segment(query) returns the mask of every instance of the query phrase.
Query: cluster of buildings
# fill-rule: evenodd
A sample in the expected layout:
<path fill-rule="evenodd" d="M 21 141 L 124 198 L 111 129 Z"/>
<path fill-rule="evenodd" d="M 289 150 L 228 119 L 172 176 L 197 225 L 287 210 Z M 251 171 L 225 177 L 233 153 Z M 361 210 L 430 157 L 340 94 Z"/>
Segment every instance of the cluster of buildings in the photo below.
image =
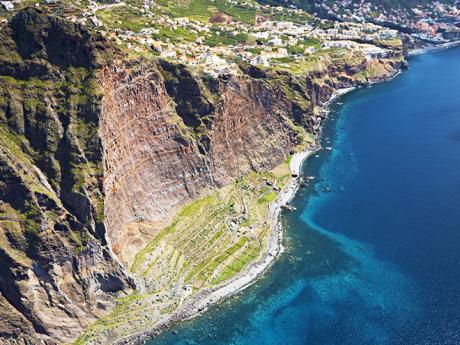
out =
<path fill-rule="evenodd" d="M 370 22 L 378 23 L 384 25 L 391 25 L 411 34 L 416 38 L 435 43 L 443 43 L 449 41 L 460 39 L 460 16 L 459 1 L 455 4 L 448 4 L 438 1 L 427 2 L 412 8 L 407 8 L 402 6 L 390 8 L 372 1 L 363 1 L 339 0 L 332 3 L 324 2 L 317 7 L 330 16 L 346 21 L 352 21 L 361 23 Z"/>
<path fill-rule="evenodd" d="M 111 30 L 105 33 L 117 43 L 139 53 L 153 53 L 167 59 L 190 65 L 198 65 L 210 74 L 215 75 L 237 73 L 236 61 L 244 61 L 254 65 L 263 65 L 268 67 L 273 64 L 304 59 L 319 50 L 339 48 L 357 51 L 370 58 L 385 57 L 388 51 L 373 44 L 378 41 L 400 38 L 398 31 L 389 29 L 370 23 L 338 22 L 328 22 L 328 28 L 322 28 L 325 21 L 318 23 L 308 22 L 298 23 L 286 20 L 272 20 L 266 13 L 276 15 L 280 10 L 292 15 L 308 17 L 308 14 L 298 9 L 289 9 L 257 5 L 260 12 L 266 15 L 256 15 L 254 23 L 240 22 L 227 15 L 213 16 L 212 20 L 205 22 L 187 17 L 174 18 L 155 10 L 155 4 L 144 2 L 141 14 L 150 20 L 148 25 L 136 32 L 120 29 Z M 115 6 L 131 6 L 122 2 L 108 5 L 97 5 L 91 2 L 83 18 L 90 19 L 94 25 L 100 26 L 104 24 L 98 17 L 98 11 L 107 10 Z M 252 2 L 246 5 L 256 6 Z"/>
<path fill-rule="evenodd" d="M 449 41 L 460 40 L 460 7 L 448 5 L 436 2 L 423 7 L 414 8 L 413 10 L 416 15 L 415 27 L 417 32 L 414 36 L 426 41 L 431 41 L 435 43 L 443 43 Z"/>
<path fill-rule="evenodd" d="M 22 2 L 22 0 L 9 0 L 7 1 L 0 1 L 0 4 L 2 8 L 9 12 L 10 12 L 14 11 L 16 6 L 20 5 Z M 48 5 L 56 4 L 60 1 L 58 0 L 44 0 L 44 3 Z"/>
<path fill-rule="evenodd" d="M 335 22 L 332 28 L 326 29 L 322 29 L 318 28 L 313 31 L 314 36 L 322 40 L 359 40 L 369 42 L 397 39 L 399 36 L 399 32 L 393 29 L 389 29 L 369 22 L 364 23 L 346 22 Z"/>
<path fill-rule="evenodd" d="M 398 30 L 388 28 L 380 24 L 390 22 L 413 29 L 416 37 L 440 42 L 445 40 L 460 39 L 460 33 L 458 26 L 460 15 L 458 8 L 435 2 L 412 9 L 413 13 L 406 9 L 396 8 L 389 9 L 364 1 L 341 0 L 332 2 L 325 2 L 319 5 L 325 11 L 341 19 L 336 21 L 315 18 L 300 9 L 260 5 L 253 1 L 237 0 L 227 0 L 229 6 L 238 6 L 252 10 L 255 14 L 253 23 L 239 21 L 227 13 L 216 10 L 209 22 L 192 17 L 176 17 L 163 11 L 162 5 L 152 0 L 128 1 L 115 0 L 102 2 L 77 0 L 66 6 L 65 13 L 70 20 L 84 24 L 90 24 L 99 29 L 118 44 L 140 54 L 154 54 L 164 58 L 191 65 L 199 65 L 213 75 L 236 73 L 236 61 L 243 61 L 256 65 L 269 66 L 275 64 L 304 60 L 318 51 L 334 48 L 355 51 L 369 58 L 384 58 L 390 52 L 379 43 L 391 40 L 400 40 L 400 34 Z M 107 22 L 111 11 L 133 11 L 139 14 L 138 22 L 143 24 L 137 30 L 128 30 L 121 21 Z M 13 10 L 21 0 L 0 1 L 5 10 Z M 35 6 L 58 6 L 61 0 L 45 0 L 45 4 Z"/>
<path fill-rule="evenodd" d="M 334 28 L 325 30 L 314 27 L 308 24 L 296 24 L 292 22 L 278 21 L 266 21 L 258 25 L 252 26 L 233 22 L 217 29 L 212 30 L 210 24 L 192 21 L 187 18 L 166 19 L 162 18 L 159 22 L 166 25 L 173 31 L 180 27 L 197 37 L 193 40 L 173 41 L 161 38 L 159 29 L 150 28 L 144 29 L 137 33 L 125 32 L 118 34 L 114 39 L 119 43 L 128 41 L 131 49 L 152 49 L 163 57 L 191 65 L 200 65 L 211 74 L 227 74 L 232 73 L 236 70 L 235 60 L 241 60 L 256 65 L 270 66 L 270 64 L 286 58 L 301 59 L 321 49 L 327 49 L 333 47 L 362 51 L 366 56 L 373 57 L 377 56 L 385 57 L 387 51 L 371 44 L 377 41 L 399 38 L 397 30 L 389 30 L 373 24 L 337 23 Z M 212 45 L 206 44 L 208 38 L 212 36 L 238 37 L 244 34 L 247 41 L 228 44 L 224 39 L 222 44 Z M 359 44 L 352 40 L 360 40 Z M 141 45 L 136 47 L 135 42 Z"/>

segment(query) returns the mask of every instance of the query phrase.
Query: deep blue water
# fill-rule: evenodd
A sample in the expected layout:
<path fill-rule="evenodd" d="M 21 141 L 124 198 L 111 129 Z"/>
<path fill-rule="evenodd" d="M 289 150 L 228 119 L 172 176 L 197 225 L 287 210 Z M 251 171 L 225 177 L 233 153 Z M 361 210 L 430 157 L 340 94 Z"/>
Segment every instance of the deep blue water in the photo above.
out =
<path fill-rule="evenodd" d="M 165 332 L 148 344 L 291 344 L 333 345 L 352 344 L 444 345 L 460 343 L 460 48 L 418 56 L 410 60 L 411 68 L 392 81 L 350 93 L 334 104 L 322 138 L 324 146 L 334 146 L 332 151 L 324 150 L 304 163 L 304 174 L 316 177 L 313 183 L 299 192 L 293 202 L 299 211 L 284 215 L 287 252 L 257 283 L 237 296 L 230 298 L 197 318 L 183 323 Z"/>

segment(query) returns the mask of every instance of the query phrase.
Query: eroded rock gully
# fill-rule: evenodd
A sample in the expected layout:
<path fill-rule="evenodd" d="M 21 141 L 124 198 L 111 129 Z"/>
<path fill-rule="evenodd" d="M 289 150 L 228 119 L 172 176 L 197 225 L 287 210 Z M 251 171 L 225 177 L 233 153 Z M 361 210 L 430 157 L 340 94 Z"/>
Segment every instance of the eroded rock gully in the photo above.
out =
<path fill-rule="evenodd" d="M 104 195 L 99 181 L 102 177 L 102 149 L 97 134 L 99 123 L 100 97 L 94 72 L 111 49 L 99 38 L 91 35 L 81 27 L 36 10 L 29 9 L 17 14 L 11 22 L 0 30 L 0 344 L 58 344 L 71 342 L 88 326 L 113 308 L 116 298 L 130 293 L 134 286 L 106 244 L 103 209 Z"/>

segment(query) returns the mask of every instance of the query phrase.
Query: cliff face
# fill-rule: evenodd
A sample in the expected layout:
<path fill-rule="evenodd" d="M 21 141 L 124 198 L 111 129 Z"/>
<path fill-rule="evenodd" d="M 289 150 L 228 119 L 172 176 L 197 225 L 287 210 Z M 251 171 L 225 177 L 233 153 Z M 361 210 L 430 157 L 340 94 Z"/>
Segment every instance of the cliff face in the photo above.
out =
<path fill-rule="evenodd" d="M 115 297 L 131 290 L 131 284 L 105 244 L 105 230 L 103 222 L 102 149 L 97 133 L 98 129 L 101 97 L 94 72 L 106 52 L 96 37 L 92 37 L 83 29 L 33 10 L 28 10 L 15 16 L 12 22 L 1 30 L 0 39 L 0 264 L 0 342 L 36 344 L 43 342 L 50 344 L 71 341 L 92 322 L 113 308 Z"/>
<path fill-rule="evenodd" d="M 0 339 L 13 343 L 17 339 L 29 344 L 70 342 L 94 321 L 113 308 L 116 299 L 135 288 L 126 271 L 132 265 L 135 255 L 164 227 L 169 223 L 179 207 L 203 195 L 210 189 L 223 186 L 247 172 L 269 170 L 281 163 L 303 140 L 301 126 L 311 133 L 319 131 L 324 115 L 320 108 L 337 88 L 361 85 L 392 76 L 403 65 L 400 58 L 369 62 L 363 58 L 336 61 L 332 58 L 309 71 L 263 70 L 242 64 L 238 76 L 210 77 L 182 66 L 159 61 L 114 62 L 119 53 L 101 38 L 75 25 L 31 9 L 18 14 L 0 33 Z"/>
<path fill-rule="evenodd" d="M 367 63 L 365 59 L 349 64 L 337 65 L 330 61 L 311 74 L 294 75 L 286 72 L 266 72 L 250 66 L 241 66 L 243 74 L 239 76 L 224 76 L 216 79 L 193 72 L 183 66 L 172 65 L 166 62 L 131 64 L 105 68 L 101 74 L 104 91 L 101 131 L 104 149 L 104 177 L 106 224 L 114 251 L 128 268 L 132 265 L 134 256 L 160 230 L 170 222 L 178 207 L 204 194 L 208 188 L 225 186 L 234 178 L 251 171 L 269 170 L 281 163 L 302 140 L 295 126 L 302 126 L 312 133 L 317 132 L 324 117 L 319 107 L 329 99 L 334 91 L 342 87 L 358 86 L 368 82 L 383 79 L 395 73 L 400 67 L 400 63 L 386 62 Z M 372 70 L 372 64 L 376 65 L 374 75 L 364 75 L 366 69 Z"/>
<path fill-rule="evenodd" d="M 207 188 L 224 186 L 233 178 L 252 170 L 268 170 L 280 163 L 300 141 L 290 118 L 289 102 L 274 92 L 264 81 L 243 77 L 215 80 L 205 80 L 193 75 L 183 67 L 161 63 L 144 66 L 125 66 L 104 70 L 102 77 L 104 88 L 103 112 L 101 130 L 104 148 L 106 211 L 106 222 L 115 252 L 129 267 L 134 256 L 154 234 L 169 222 L 179 206 L 196 198 L 204 193 Z"/>

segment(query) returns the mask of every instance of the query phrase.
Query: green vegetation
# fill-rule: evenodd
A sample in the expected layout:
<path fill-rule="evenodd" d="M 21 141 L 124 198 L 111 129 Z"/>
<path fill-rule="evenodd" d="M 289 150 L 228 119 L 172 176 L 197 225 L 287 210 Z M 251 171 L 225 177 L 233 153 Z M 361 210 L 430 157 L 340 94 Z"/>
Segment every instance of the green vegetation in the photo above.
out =
<path fill-rule="evenodd" d="M 274 12 L 269 9 L 268 10 L 264 10 L 261 14 L 265 17 L 271 20 L 276 21 L 289 21 L 300 24 L 309 23 L 314 21 L 314 17 L 310 14 L 305 12 L 303 13 L 296 13 L 290 12 L 286 9 L 279 11 L 278 9 Z M 264 1 L 258 0 L 259 3 L 265 3 L 270 5 L 279 6 L 279 4 L 275 1 Z M 287 4 L 285 2 L 281 4 L 283 6 Z"/>
<path fill-rule="evenodd" d="M 79 338 L 75 344 L 80 345 L 87 343 L 101 333 L 122 335 L 128 332 L 125 327 L 129 324 L 136 329 L 129 329 L 129 333 L 146 328 L 156 323 L 164 315 L 178 309 L 177 296 L 171 297 L 172 291 L 176 291 L 185 298 L 203 288 L 219 285 L 234 277 L 260 256 L 264 249 L 271 230 L 268 214 L 268 203 L 274 200 L 278 195 L 277 189 L 285 185 L 290 178 L 290 174 L 287 164 L 283 164 L 270 172 L 252 172 L 238 179 L 230 185 L 207 195 L 182 207 L 176 215 L 170 225 L 160 230 L 150 242 L 136 256 L 130 271 L 145 287 L 144 294 L 137 293 L 117 301 L 117 307 L 106 316 L 94 323 L 86 333 Z M 192 292 L 185 292 L 185 287 L 192 286 Z M 259 202 L 262 197 L 265 202 Z"/>
<path fill-rule="evenodd" d="M 169 40 L 173 42 L 191 42 L 196 40 L 197 36 L 196 34 L 192 34 L 190 31 L 185 28 L 179 27 L 175 29 L 170 28 L 166 27 L 159 27 L 159 33 L 153 33 L 152 38 L 160 40 L 166 42 Z"/>
<path fill-rule="evenodd" d="M 381 40 L 374 42 L 377 46 L 380 46 L 384 48 L 397 49 L 403 49 L 403 43 L 401 39 L 400 38 L 397 38 L 393 39 Z"/>
<path fill-rule="evenodd" d="M 304 54 L 305 49 L 311 47 L 317 49 L 319 49 L 321 45 L 321 41 L 314 39 L 303 39 L 298 41 L 296 45 L 294 45 L 288 46 L 288 52 L 291 54 L 296 54 L 300 55 Z"/>
<path fill-rule="evenodd" d="M 126 2 L 126 5 L 119 5 L 101 9 L 97 11 L 96 15 L 109 30 L 113 31 L 116 29 L 138 32 L 145 28 L 150 28 L 157 30 L 152 33 L 151 38 L 167 43 L 172 42 L 184 43 L 195 42 L 198 36 L 198 33 L 180 26 L 172 26 L 158 19 L 161 14 L 170 18 L 186 18 L 204 23 L 208 23 L 216 13 L 222 13 L 238 21 L 248 24 L 253 24 L 255 21 L 256 10 L 245 2 L 240 4 L 233 4 L 226 0 L 202 0 L 170 1 L 160 0 L 155 2 L 155 15 L 152 17 L 145 15 L 141 10 L 143 4 L 138 1 L 131 0 Z M 247 33 L 240 33 L 234 34 L 225 30 L 221 30 L 222 26 L 218 24 L 214 24 L 211 29 L 211 32 L 204 35 L 206 45 L 212 46 L 225 45 L 234 45 L 240 43 L 246 43 L 249 39 Z M 151 53 L 148 49 L 141 49 L 133 52 L 132 49 L 126 49 L 134 58 L 137 56 L 155 56 L 155 53 Z M 129 43 L 124 43 L 119 46 L 123 49 Z"/>
<path fill-rule="evenodd" d="M 322 50 L 305 57 L 305 59 L 301 60 L 292 60 L 288 59 L 278 60 L 278 64 L 274 64 L 273 69 L 275 70 L 288 72 L 294 75 L 299 75 L 303 76 L 307 75 L 311 73 L 322 71 L 326 69 L 328 64 L 327 63 L 328 55 Z M 296 63 L 290 63 L 294 61 Z"/>
<path fill-rule="evenodd" d="M 255 191 L 243 190 L 233 185 L 194 202 L 184 207 L 176 216 L 171 225 L 162 230 L 146 248 L 137 254 L 131 269 L 132 273 L 140 273 L 144 276 L 148 275 L 152 268 L 149 262 L 156 261 L 156 275 L 159 265 L 171 262 L 170 258 L 175 251 L 183 259 L 174 261 L 177 273 L 185 275 L 185 281 L 190 283 L 197 287 L 211 283 L 207 277 L 212 275 L 214 270 L 235 252 L 235 244 L 240 240 L 235 230 L 243 220 L 251 219 L 250 223 L 264 228 L 266 214 L 263 208 L 257 207 L 253 208 L 248 206 L 254 203 L 254 197 Z M 158 259 L 158 247 L 163 249 L 163 256 Z M 182 262 L 182 266 L 177 265 L 177 261 Z M 263 180 L 256 180 L 262 184 Z"/>
<path fill-rule="evenodd" d="M 255 21 L 255 16 L 256 12 L 255 9 L 246 7 L 241 5 L 228 6 L 228 5 L 229 4 L 224 1 L 220 1 L 220 3 L 223 11 L 227 14 L 233 17 L 235 20 L 243 22 L 249 24 L 253 24 Z"/>
<path fill-rule="evenodd" d="M 5 75 L 0 76 L 0 164 L 5 181 L 5 189 L 18 195 L 14 198 L 2 195 L 1 199 L 7 211 L 6 219 L 0 219 L 0 233 L 10 239 L 14 238 L 17 245 L 25 252 L 32 253 L 42 236 L 48 236 L 56 224 L 70 230 L 60 232 L 70 244 L 71 249 L 78 253 L 83 250 L 90 239 L 87 229 L 75 231 L 63 219 L 66 212 L 55 190 L 68 195 L 67 203 L 73 198 L 89 198 L 92 205 L 91 212 L 97 224 L 103 221 L 103 199 L 99 190 L 97 177 L 102 175 L 100 156 L 100 144 L 98 140 L 98 119 L 93 108 L 100 96 L 100 87 L 94 75 L 87 68 L 69 66 L 57 73 L 47 73 L 45 68 L 40 75 L 17 77 L 9 72 Z M 28 65 L 37 61 L 23 60 L 17 52 L 17 47 L 8 28 L 4 28 L 0 34 L 0 42 L 1 62 L 12 65 L 21 64 L 24 71 L 30 70 Z M 26 262 L 17 251 L 10 250 L 12 257 L 17 257 Z M 67 145 L 67 149 L 59 152 L 60 145 Z M 92 226 L 92 220 L 88 218 L 88 228 Z M 47 20 L 44 14 L 40 19 Z M 3 248 L 9 247 L 5 242 Z"/>
<path fill-rule="evenodd" d="M 246 245 L 248 241 L 247 237 L 242 237 L 239 242 L 235 244 L 233 248 L 231 248 L 222 255 L 222 259 L 225 259 L 225 255 L 233 255 L 231 260 L 219 273 L 212 281 L 213 284 L 218 284 L 229 279 L 238 273 L 251 262 L 252 262 L 258 257 L 260 253 L 260 247 L 256 244 L 252 244 Z M 238 256 L 233 254 L 238 251 Z M 220 263 L 222 262 L 216 261 Z"/>
<path fill-rule="evenodd" d="M 220 30 L 214 27 L 211 31 L 211 36 L 206 37 L 204 44 L 211 46 L 224 45 L 235 45 L 240 43 L 244 43 L 248 41 L 248 34 L 244 33 L 240 33 L 235 35 L 229 32 Z"/>
<path fill-rule="evenodd" d="M 389 76 L 392 72 L 392 71 L 391 67 L 390 67 L 384 63 L 379 61 L 373 61 L 367 65 L 366 69 L 357 73 L 355 76 L 356 78 L 357 79 L 363 82 L 366 82 L 370 80 L 374 80 L 380 78 L 384 78 L 385 76 Z"/>
<path fill-rule="evenodd" d="M 274 201 L 277 197 L 278 194 L 274 191 L 269 191 L 259 198 L 258 201 L 260 203 L 267 203 Z"/>
<path fill-rule="evenodd" d="M 150 273 L 152 268 L 156 268 L 154 273 L 157 282 L 159 272 L 167 268 L 160 265 L 172 263 L 171 257 L 178 255 L 174 261 L 174 266 L 176 273 L 185 277 L 185 281 L 190 283 L 197 287 L 206 286 L 216 281 L 213 277 L 215 271 L 226 265 L 226 261 L 240 248 L 248 241 L 253 248 L 255 243 L 259 249 L 264 240 L 259 235 L 267 230 L 266 220 L 267 214 L 266 206 L 260 205 L 266 202 L 272 202 L 277 196 L 277 192 L 269 187 L 279 185 L 285 182 L 289 175 L 288 173 L 276 175 L 272 173 L 251 173 L 233 184 L 205 197 L 191 203 L 178 212 L 171 224 L 158 233 L 152 241 L 141 251 L 136 256 L 130 271 L 136 274 L 140 274 L 145 277 Z M 240 235 L 246 233 L 251 234 L 251 240 Z M 171 266 L 167 271 L 171 274 Z M 150 264 L 155 261 L 155 265 Z"/>
<path fill-rule="evenodd" d="M 157 2 L 161 7 L 162 12 L 173 17 L 187 17 L 207 23 L 215 12 L 220 11 L 234 18 L 234 20 L 250 24 L 253 24 L 255 20 L 255 9 L 241 4 L 236 4 L 234 5 L 225 0 L 196 0 L 180 1 L 158 0 Z"/>
<path fill-rule="evenodd" d="M 150 22 L 147 17 L 142 16 L 139 10 L 131 6 L 116 6 L 108 9 L 104 9 L 97 12 L 97 15 L 107 28 L 113 29 L 120 28 L 118 29 L 129 30 L 135 32 L 139 31 L 148 25 Z"/>

